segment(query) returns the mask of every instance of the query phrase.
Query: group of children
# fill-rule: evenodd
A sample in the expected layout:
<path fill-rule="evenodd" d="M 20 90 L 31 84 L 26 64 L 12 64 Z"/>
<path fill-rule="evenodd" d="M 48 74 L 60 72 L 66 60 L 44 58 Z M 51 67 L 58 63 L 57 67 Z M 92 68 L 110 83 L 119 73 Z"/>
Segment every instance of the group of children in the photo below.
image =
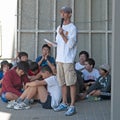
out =
<path fill-rule="evenodd" d="M 61 100 L 61 89 L 59 85 L 58 84 L 55 74 L 55 62 L 54 58 L 49 55 L 50 51 L 50 47 L 46 44 L 42 46 L 42 55 L 36 59 L 37 60 L 33 62 L 31 61 L 28 62 L 28 54 L 25 52 L 20 52 L 14 61 L 14 63 L 11 69 L 7 70 L 9 71 L 5 73 L 4 76 L 1 87 L 2 88 L 1 93 L 1 97 L 2 101 L 7 102 L 8 102 L 7 108 L 22 109 L 26 109 L 30 108 L 30 104 L 32 99 L 38 100 L 40 104 L 41 104 L 43 108 L 49 109 L 53 108 L 53 109 L 58 106 Z M 1 64 L 1 72 L 2 74 L 4 70 L 2 67 L 2 62 Z"/>
<path fill-rule="evenodd" d="M 80 99 L 90 98 L 92 97 L 94 98 L 99 97 L 101 99 L 110 99 L 111 95 L 111 83 L 110 66 L 108 64 L 104 64 L 99 67 L 99 70 L 95 68 L 95 60 L 93 58 L 89 58 L 89 56 L 88 52 L 84 51 L 81 51 L 79 54 L 79 62 L 76 63 L 75 66 L 76 71 L 78 79 L 78 83 L 80 87 L 80 90 L 78 91 L 82 92 L 82 96 L 81 94 Z"/>
<path fill-rule="evenodd" d="M 61 91 L 61 87 L 60 87 L 56 78 L 56 65 L 55 60 L 54 58 L 50 56 L 50 49 L 49 45 L 45 44 L 42 47 L 42 55 L 37 58 L 35 62 L 28 60 L 28 54 L 25 52 L 20 52 L 17 57 L 12 64 L 12 66 L 6 61 L 1 62 L 0 81 L 0 90 L 2 102 L 3 101 L 8 103 L 7 108 L 11 108 L 19 110 L 20 109 L 29 109 L 31 101 L 36 100 L 41 104 L 43 108 L 56 110 L 56 108 L 60 103 L 62 99 Z M 105 64 L 100 66 L 98 71 L 95 67 L 95 63 L 94 59 L 90 58 L 88 52 L 82 50 L 79 54 L 79 62 L 75 63 L 75 68 L 77 75 L 77 79 L 78 79 L 77 83 L 79 87 L 79 93 L 83 92 L 82 96 L 80 93 L 80 99 L 85 99 L 94 96 L 100 97 L 102 99 L 110 99 L 111 83 L 110 69 L 109 65 Z"/>

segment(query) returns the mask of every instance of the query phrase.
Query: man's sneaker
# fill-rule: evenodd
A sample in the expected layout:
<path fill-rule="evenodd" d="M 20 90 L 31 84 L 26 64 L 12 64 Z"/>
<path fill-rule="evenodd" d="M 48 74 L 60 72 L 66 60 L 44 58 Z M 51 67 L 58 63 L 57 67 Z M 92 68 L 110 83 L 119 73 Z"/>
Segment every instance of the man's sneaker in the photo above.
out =
<path fill-rule="evenodd" d="M 58 112 L 59 111 L 67 110 L 68 106 L 67 104 L 62 103 L 56 108 L 54 108 L 54 111 Z"/>
<path fill-rule="evenodd" d="M 17 103 L 14 107 L 15 110 L 23 110 L 31 108 L 29 107 L 31 106 L 27 105 L 23 102 L 19 103 Z"/>
<path fill-rule="evenodd" d="M 65 114 L 66 116 L 70 116 L 76 113 L 76 111 L 75 106 L 70 106 L 68 109 L 67 113 L 66 111 Z"/>
<path fill-rule="evenodd" d="M 7 103 L 9 104 L 6 106 L 6 108 L 11 109 L 15 108 L 13 107 L 18 103 L 14 100 L 11 101 Z"/>

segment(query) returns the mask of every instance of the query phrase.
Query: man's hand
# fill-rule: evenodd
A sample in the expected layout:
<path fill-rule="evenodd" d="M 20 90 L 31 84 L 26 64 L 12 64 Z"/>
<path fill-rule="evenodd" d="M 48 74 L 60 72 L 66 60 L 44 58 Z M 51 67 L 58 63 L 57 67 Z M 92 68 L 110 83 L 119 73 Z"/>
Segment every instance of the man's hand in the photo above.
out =
<path fill-rule="evenodd" d="M 59 31 L 60 35 L 63 36 L 64 34 L 63 30 L 64 31 L 60 26 Z"/>

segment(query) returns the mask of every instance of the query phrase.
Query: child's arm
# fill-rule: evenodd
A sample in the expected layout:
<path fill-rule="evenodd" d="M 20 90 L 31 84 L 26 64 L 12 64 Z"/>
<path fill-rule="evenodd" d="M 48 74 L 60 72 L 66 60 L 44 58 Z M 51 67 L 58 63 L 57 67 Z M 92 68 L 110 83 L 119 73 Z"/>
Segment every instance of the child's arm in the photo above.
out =
<path fill-rule="evenodd" d="M 32 81 L 37 80 L 41 78 L 41 76 L 40 71 L 37 75 L 33 76 L 31 76 L 29 77 L 30 81 Z"/>
<path fill-rule="evenodd" d="M 45 81 L 46 80 L 40 80 L 42 81 L 37 80 L 32 82 L 26 83 L 26 88 L 29 87 L 33 87 L 42 86 L 43 84 L 43 86 L 47 84 Z"/>
<path fill-rule="evenodd" d="M 52 64 L 48 59 L 47 61 L 48 65 L 52 70 L 53 74 L 56 75 L 56 68 L 54 64 Z"/>

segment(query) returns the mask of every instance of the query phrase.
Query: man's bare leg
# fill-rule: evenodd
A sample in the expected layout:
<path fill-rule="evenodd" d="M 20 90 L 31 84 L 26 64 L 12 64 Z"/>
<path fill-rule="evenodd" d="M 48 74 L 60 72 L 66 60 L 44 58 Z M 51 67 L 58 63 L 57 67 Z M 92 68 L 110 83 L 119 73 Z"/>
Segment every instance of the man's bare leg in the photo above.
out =
<path fill-rule="evenodd" d="M 71 87 L 70 85 L 70 90 L 71 100 L 71 104 L 69 105 L 74 106 L 75 105 L 76 95 L 76 85 L 72 85 Z"/>
<path fill-rule="evenodd" d="M 62 103 L 67 104 L 67 87 L 68 86 L 64 85 L 62 87 L 62 99 L 63 97 Z"/>

